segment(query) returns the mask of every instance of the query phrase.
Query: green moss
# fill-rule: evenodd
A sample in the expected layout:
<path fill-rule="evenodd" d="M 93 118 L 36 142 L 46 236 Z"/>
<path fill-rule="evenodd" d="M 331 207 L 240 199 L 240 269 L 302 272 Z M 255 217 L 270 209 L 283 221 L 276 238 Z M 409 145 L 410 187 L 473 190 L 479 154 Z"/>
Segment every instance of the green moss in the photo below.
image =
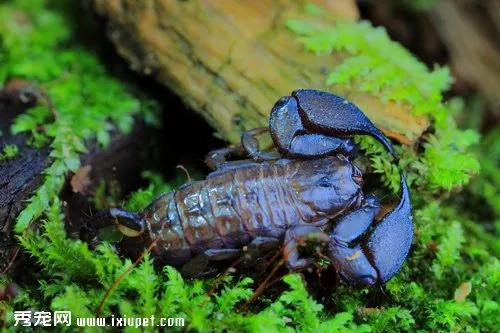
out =
<path fill-rule="evenodd" d="M 290 332 L 294 331 L 317 332 L 448 332 L 452 331 L 495 332 L 500 315 L 499 296 L 498 226 L 480 208 L 465 211 L 460 208 L 460 196 L 454 192 L 447 201 L 442 194 L 465 185 L 480 167 L 469 148 L 480 139 L 475 131 L 458 129 L 453 119 L 456 103 L 444 104 L 442 94 L 451 81 L 447 68 L 430 71 L 399 45 L 389 39 L 385 31 L 366 22 L 340 22 L 332 27 L 318 26 L 305 22 L 290 21 L 289 26 L 302 35 L 301 40 L 308 49 L 317 52 L 345 52 L 351 56 L 328 77 L 329 83 L 355 86 L 378 95 L 385 100 L 403 101 L 410 104 L 416 114 L 430 114 L 435 120 L 435 132 L 425 137 L 422 154 L 407 147 L 397 147 L 402 159 L 396 164 L 378 144 L 369 138 L 355 138 L 371 159 L 373 168 L 387 187 L 397 191 L 400 170 L 404 169 L 412 185 L 415 221 L 415 239 L 412 251 L 403 269 L 382 291 L 377 288 L 359 291 L 339 282 L 332 293 L 317 301 L 310 296 L 300 275 L 295 274 L 284 277 L 284 292 L 259 298 L 249 312 L 235 311 L 260 287 L 249 278 L 227 275 L 211 296 L 206 295 L 216 281 L 212 279 L 184 281 L 177 270 L 167 266 L 161 271 L 155 270 L 149 255 L 114 288 L 101 309 L 103 315 L 138 317 L 181 317 L 195 331 Z M 129 87 L 110 76 L 94 54 L 73 41 L 74 31 L 65 14 L 64 6 L 50 7 L 55 2 L 11 0 L 0 7 L 1 78 L 18 77 L 35 81 L 46 102 L 18 117 L 12 127 L 13 133 L 29 132 L 32 145 L 50 144 L 52 163 L 45 173 L 45 180 L 18 219 L 16 230 L 21 233 L 31 221 L 40 220 L 40 224 L 28 229 L 19 238 L 24 249 L 38 261 L 42 270 L 33 277 L 39 285 L 21 286 L 21 292 L 9 305 L 8 322 L 13 323 L 12 310 L 70 310 L 74 317 L 93 317 L 101 300 L 116 278 L 128 269 L 132 262 L 117 255 L 109 244 L 105 243 L 92 252 L 84 242 L 68 237 L 65 231 L 62 205 L 57 196 L 67 173 L 79 169 L 79 155 L 85 151 L 85 141 L 95 138 L 104 146 L 109 142 L 109 132 L 116 129 L 127 133 L 136 116 L 151 120 L 151 108 Z M 462 200 L 482 200 L 491 208 L 495 220 L 500 220 L 495 204 L 499 189 L 495 160 L 500 154 L 496 144 L 500 135 L 494 134 L 483 140 L 481 156 L 486 177 L 472 184 L 474 191 Z M 156 174 L 144 173 L 150 185 L 130 195 L 124 206 L 134 212 L 145 206 L 157 195 L 176 186 L 177 181 L 167 183 Z M 471 282 L 471 293 L 463 301 L 454 299 L 455 292 L 464 282 Z M 312 12 L 323 13 L 316 7 L 308 7 Z M 106 195 L 106 186 L 102 185 L 102 195 Z"/>
<path fill-rule="evenodd" d="M 146 171 L 141 175 L 150 182 L 149 186 L 134 193 L 130 196 L 125 204 L 125 209 L 132 211 L 138 211 L 143 208 L 147 206 L 156 197 L 162 193 L 169 192 L 178 186 L 176 186 L 172 183 L 166 183 L 161 176 L 155 173 L 148 171 Z M 174 183 L 176 183 L 181 186 L 182 182 L 180 179 Z"/>
<path fill-rule="evenodd" d="M 42 94 L 43 103 L 17 118 L 12 126 L 12 134 L 27 132 L 32 134 L 31 143 L 37 146 L 50 144 L 52 164 L 44 173 L 44 183 L 30 200 L 29 205 L 19 215 L 15 228 L 16 232 L 20 233 L 24 231 L 29 223 L 41 215 L 59 193 L 64 181 L 64 175 L 68 172 L 76 172 L 80 165 L 79 155 L 86 152 L 85 141 L 94 138 L 104 147 L 109 143 L 111 131 L 115 129 L 125 133 L 131 130 L 135 115 L 150 121 L 152 111 L 148 103 L 143 103 L 130 87 L 107 74 L 105 69 L 95 54 L 77 44 L 72 44 L 72 34 L 73 28 L 61 9 L 51 9 L 52 2 L 37 1 L 35 6 L 32 1 L 17 0 L 8 2 L 0 8 L 1 61 L 0 74 L 0 82 L 13 78 L 21 78 L 34 82 Z"/>

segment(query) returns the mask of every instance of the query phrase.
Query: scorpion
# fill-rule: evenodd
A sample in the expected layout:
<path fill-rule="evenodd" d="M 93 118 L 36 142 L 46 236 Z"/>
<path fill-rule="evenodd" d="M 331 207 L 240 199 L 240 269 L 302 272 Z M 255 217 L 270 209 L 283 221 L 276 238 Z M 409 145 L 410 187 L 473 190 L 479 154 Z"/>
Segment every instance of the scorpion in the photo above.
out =
<path fill-rule="evenodd" d="M 397 159 L 397 154 L 388 140 L 360 109 L 345 99 L 329 93 L 310 89 L 302 89 L 278 100 L 271 110 L 268 128 L 258 128 L 244 132 L 241 137 L 241 146 L 230 146 L 207 153 L 206 163 L 212 170 L 204 180 L 188 182 L 172 192 L 162 194 L 138 214 L 115 208 L 97 213 L 86 225 L 86 239 L 92 244 L 99 244 L 98 230 L 105 227 L 116 226 L 124 236 L 121 242 L 136 250 L 142 250 L 149 244 L 156 243 L 151 252 L 162 264 L 177 267 L 184 277 L 200 277 L 214 264 L 243 257 L 249 262 L 257 261 L 262 255 L 284 248 L 287 266 L 294 271 L 310 267 L 314 262 L 312 258 L 302 257 L 296 246 L 306 241 L 326 246 L 326 255 L 337 274 L 349 284 L 358 289 L 385 284 L 399 271 L 407 256 L 413 240 L 412 212 L 408 187 L 403 172 L 400 177 L 401 188 L 400 199 L 394 208 L 376 222 L 382 204 L 375 195 L 364 195 L 362 172 L 353 162 L 358 149 L 351 136 L 358 134 L 373 136 Z M 258 135 L 269 131 L 274 145 L 260 151 Z M 246 159 L 228 161 L 229 155 L 246 156 Z"/>

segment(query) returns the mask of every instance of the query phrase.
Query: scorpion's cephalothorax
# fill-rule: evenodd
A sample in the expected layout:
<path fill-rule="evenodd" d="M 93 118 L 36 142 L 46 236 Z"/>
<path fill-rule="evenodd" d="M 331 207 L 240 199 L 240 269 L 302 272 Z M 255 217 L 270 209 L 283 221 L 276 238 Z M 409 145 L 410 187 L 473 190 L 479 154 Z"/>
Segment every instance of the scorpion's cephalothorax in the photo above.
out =
<path fill-rule="evenodd" d="M 152 241 L 159 236 L 157 249 L 165 256 L 171 258 L 171 264 L 181 264 L 195 254 L 207 249 L 234 248 L 241 248 L 257 236 L 282 237 L 288 228 L 301 224 L 322 225 L 339 214 L 359 203 L 361 198 L 360 183 L 361 177 L 355 166 L 338 156 L 308 161 L 281 160 L 276 163 L 257 163 L 234 169 L 223 170 L 211 173 L 204 181 L 190 182 L 173 192 L 165 194 L 159 197 L 139 215 L 147 222 L 147 231 Z"/>

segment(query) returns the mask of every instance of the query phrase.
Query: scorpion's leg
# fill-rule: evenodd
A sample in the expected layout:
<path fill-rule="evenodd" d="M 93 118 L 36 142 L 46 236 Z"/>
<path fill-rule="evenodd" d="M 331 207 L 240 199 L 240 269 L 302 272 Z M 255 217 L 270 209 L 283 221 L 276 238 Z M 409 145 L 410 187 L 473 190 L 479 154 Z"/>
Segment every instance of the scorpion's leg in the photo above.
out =
<path fill-rule="evenodd" d="M 271 135 L 276 146 L 282 155 L 290 157 L 314 157 L 339 153 L 349 156 L 356 152 L 355 146 L 352 140 L 343 137 L 359 134 L 369 135 L 381 142 L 392 155 L 396 157 L 396 153 L 387 139 L 364 114 L 361 110 L 351 103 L 344 99 L 335 95 L 315 90 L 296 90 L 289 96 L 281 98 L 272 109 L 270 119 L 270 125 Z"/>
<path fill-rule="evenodd" d="M 112 208 L 98 213 L 89 220 L 82 231 L 82 238 L 88 241 L 91 246 L 94 247 L 98 245 L 101 241 L 98 235 L 99 228 L 100 229 L 111 226 L 117 226 L 121 233 L 129 237 L 136 237 L 141 235 L 145 229 L 145 223 L 143 219 L 136 214 L 117 208 Z"/>
<path fill-rule="evenodd" d="M 253 264 L 263 257 L 267 254 L 275 251 L 279 249 L 281 245 L 281 241 L 279 238 L 258 236 L 259 237 L 254 238 L 251 243 L 247 245 L 244 249 L 245 260 L 245 264 L 249 265 Z"/>
<path fill-rule="evenodd" d="M 231 155 L 235 156 L 242 157 L 246 155 L 246 151 L 241 146 L 237 146 L 231 145 L 231 146 L 215 150 L 213 150 L 206 154 L 205 159 L 206 164 L 211 170 L 215 170 L 219 169 L 228 163 L 227 158 Z"/>
<path fill-rule="evenodd" d="M 246 151 L 241 147 L 228 147 L 209 152 L 205 158 L 205 162 L 208 167 L 212 170 L 217 171 L 225 170 L 233 168 L 239 168 L 248 165 L 254 164 L 258 161 L 271 160 L 276 160 L 280 158 L 279 154 L 276 150 L 267 152 L 260 152 L 255 155 L 253 159 L 245 159 L 241 160 L 227 161 L 228 155 L 240 156 L 244 156 L 248 157 Z"/>
<path fill-rule="evenodd" d="M 241 137 L 241 144 L 247 153 L 254 161 L 258 162 L 274 160 L 281 158 L 279 153 L 273 145 L 264 149 L 260 149 L 259 141 L 257 138 L 257 136 L 263 133 L 269 132 L 269 128 L 258 128 L 250 130 L 244 132 Z"/>
<path fill-rule="evenodd" d="M 329 239 L 328 235 L 319 228 L 317 227 L 306 225 L 300 225 L 286 231 L 284 242 L 285 244 L 284 254 L 285 254 L 288 267 L 294 270 L 304 268 L 312 264 L 312 259 L 308 258 L 299 258 L 298 246 L 303 242 L 310 240 L 320 243 L 328 243 Z"/>
<path fill-rule="evenodd" d="M 254 263 L 264 255 L 280 248 L 281 243 L 279 238 L 265 237 L 259 237 L 253 238 L 252 242 L 247 245 L 245 249 L 215 249 L 207 250 L 197 255 L 188 261 L 181 269 L 182 275 L 186 277 L 200 277 L 207 271 L 207 266 L 211 263 L 219 261 L 224 261 L 235 260 L 243 255 L 245 256 L 244 264 L 248 265 Z"/>
<path fill-rule="evenodd" d="M 261 151 L 259 147 L 259 142 L 256 136 L 268 131 L 268 128 L 257 128 L 252 130 L 246 131 L 241 135 L 241 146 L 230 145 L 231 146 L 211 151 L 205 156 L 205 164 L 212 170 L 217 170 L 224 168 L 243 165 L 248 163 L 257 161 L 258 162 L 272 160 L 276 160 L 280 158 L 279 152 L 272 146 Z M 252 159 L 247 159 L 240 161 L 229 161 L 227 160 L 230 155 L 247 158 L 249 157 Z"/>
<path fill-rule="evenodd" d="M 356 245 L 349 245 L 366 232 L 372 223 L 379 210 L 379 204 L 375 197 L 368 197 L 364 202 L 362 207 L 347 214 L 339 221 L 329 236 L 328 255 L 340 276 L 355 287 L 362 288 L 378 283 L 385 283 L 396 274 L 404 262 L 409 251 L 413 237 L 413 228 L 409 193 L 405 178 L 402 174 L 401 179 L 402 193 L 400 203 L 392 210 L 377 224 L 367 240 Z"/>
<path fill-rule="evenodd" d="M 207 268 L 210 263 L 221 261 L 227 261 L 236 259 L 240 257 L 243 252 L 241 249 L 210 249 L 198 254 L 191 259 L 185 264 L 181 267 L 181 273 L 185 278 L 199 277 L 205 272 L 207 272 Z"/>

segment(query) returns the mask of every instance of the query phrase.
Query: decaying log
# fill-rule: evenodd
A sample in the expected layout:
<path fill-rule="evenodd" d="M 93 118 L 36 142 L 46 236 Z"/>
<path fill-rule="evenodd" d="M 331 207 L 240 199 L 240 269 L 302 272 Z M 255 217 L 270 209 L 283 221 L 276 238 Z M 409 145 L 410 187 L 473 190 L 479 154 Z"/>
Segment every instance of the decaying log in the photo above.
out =
<path fill-rule="evenodd" d="M 217 130 L 217 135 L 233 143 L 237 143 L 242 131 L 256 127 L 267 126 L 268 113 L 278 98 L 298 88 L 313 88 L 332 91 L 350 100 L 362 108 L 378 127 L 389 136 L 403 143 L 412 144 L 428 126 L 427 118 L 411 116 L 409 105 L 383 102 L 373 94 L 356 92 L 339 87 L 327 87 L 325 83 L 327 74 L 347 56 L 341 53 L 317 55 L 307 52 L 292 33 L 286 29 L 285 22 L 289 19 L 299 19 L 304 17 L 303 8 L 305 1 L 279 0 L 243 1 L 217 0 L 178 1 L 174 0 L 94 0 L 94 5 L 98 13 L 107 17 L 109 36 L 120 54 L 127 59 L 134 70 L 151 75 L 182 98 L 187 105 L 202 115 Z M 355 2 L 350 0 L 337 1 L 315 0 L 317 4 L 327 9 L 332 16 L 355 20 L 358 16 Z"/>
<path fill-rule="evenodd" d="M 9 135 L 9 126 L 11 122 L 18 114 L 35 105 L 35 102 L 32 96 L 25 95 L 17 91 L 0 90 L 0 142 L 0 152 L 6 144 L 15 144 L 19 147 L 20 153 L 13 159 L 7 159 L 0 161 L 0 271 L 4 269 L 12 257 L 16 247 L 16 241 L 12 232 L 12 226 L 17 215 L 26 204 L 26 200 L 30 198 L 34 190 L 39 186 L 43 179 L 42 171 L 48 166 L 49 161 L 48 156 L 49 152 L 47 148 L 37 149 L 25 146 L 26 138 L 24 135 L 13 136 Z"/>
<path fill-rule="evenodd" d="M 28 200 L 42 183 L 44 179 L 43 171 L 51 164 L 48 147 L 37 149 L 26 144 L 26 135 L 11 135 L 9 129 L 12 121 L 17 115 L 36 104 L 32 99 L 26 97 L 24 93 L 16 89 L 0 90 L 0 130 L 2 134 L 0 138 L 0 149 L 7 144 L 17 144 L 20 152 L 14 158 L 0 161 L 0 272 L 4 269 L 12 258 L 17 246 L 17 242 L 13 233 L 12 228 L 19 213 L 26 205 Z M 81 157 L 81 165 L 91 169 L 87 178 L 78 185 L 71 181 L 75 175 L 68 175 L 61 197 L 67 204 L 68 210 L 68 230 L 79 230 L 85 213 L 89 211 L 88 196 L 102 180 L 116 180 L 122 192 L 127 193 L 139 186 L 141 171 L 144 167 L 142 159 L 138 158 L 147 147 L 145 143 L 154 136 L 154 132 L 142 122 L 138 121 L 129 135 L 115 133 L 111 135 L 110 145 L 104 149 L 92 142 L 88 143 L 89 152 Z"/>

